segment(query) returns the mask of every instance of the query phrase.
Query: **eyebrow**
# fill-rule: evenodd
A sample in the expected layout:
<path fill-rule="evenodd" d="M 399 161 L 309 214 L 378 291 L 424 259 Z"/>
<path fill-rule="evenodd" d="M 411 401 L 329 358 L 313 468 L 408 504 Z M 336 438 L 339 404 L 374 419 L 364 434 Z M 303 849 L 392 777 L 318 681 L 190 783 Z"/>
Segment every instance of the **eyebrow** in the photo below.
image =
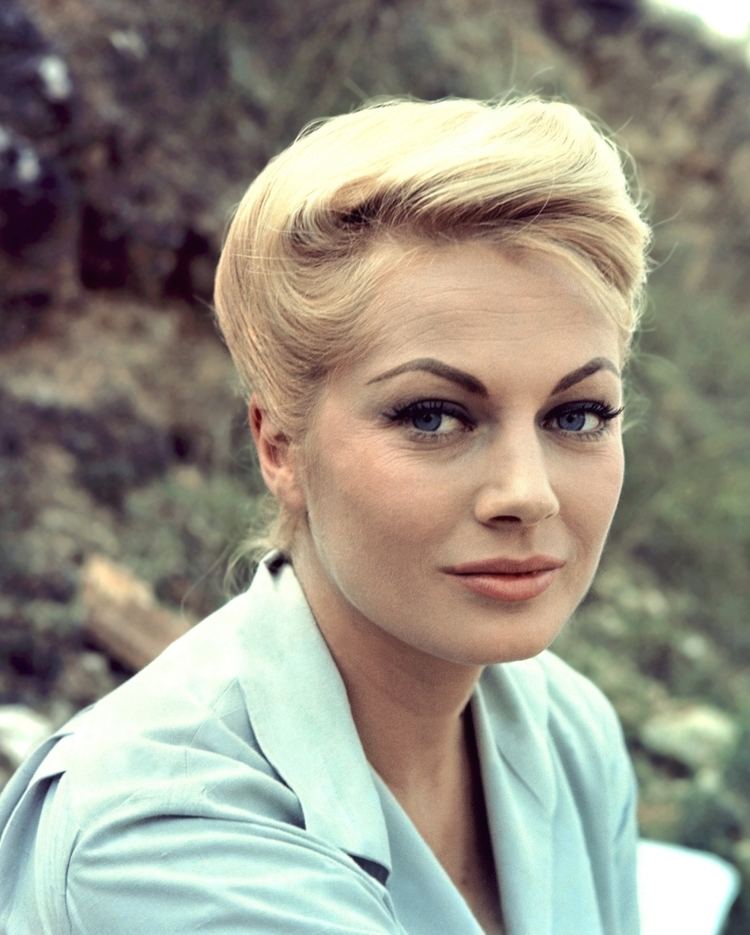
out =
<path fill-rule="evenodd" d="M 489 396 L 488 390 L 480 380 L 468 373 L 445 363 L 434 358 L 418 358 L 399 365 L 368 381 L 368 385 L 388 379 L 407 372 L 416 371 L 425 371 L 457 384 L 473 394 L 483 397 Z"/>
<path fill-rule="evenodd" d="M 490 396 L 486 386 L 477 378 L 463 370 L 454 367 L 434 358 L 418 358 L 399 365 L 369 380 L 367 386 L 408 372 L 417 371 L 428 372 L 461 386 L 469 392 L 484 398 Z M 607 357 L 596 357 L 561 378 L 554 387 L 550 395 L 554 396 L 601 370 L 608 370 L 620 378 L 620 372 L 614 363 Z"/>
<path fill-rule="evenodd" d="M 596 357 L 579 367 L 560 379 L 553 389 L 550 395 L 553 396 L 560 393 L 597 372 L 602 370 L 606 370 L 613 373 L 619 379 L 621 375 L 617 367 L 609 358 L 603 357 Z"/>

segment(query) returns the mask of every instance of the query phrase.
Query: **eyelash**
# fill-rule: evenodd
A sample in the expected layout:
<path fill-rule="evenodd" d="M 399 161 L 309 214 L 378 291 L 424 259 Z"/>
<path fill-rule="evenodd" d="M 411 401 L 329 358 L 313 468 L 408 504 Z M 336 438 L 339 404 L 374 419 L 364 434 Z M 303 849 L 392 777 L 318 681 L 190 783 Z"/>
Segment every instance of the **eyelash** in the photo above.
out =
<path fill-rule="evenodd" d="M 477 426 L 474 422 L 462 408 L 445 400 L 433 399 L 424 399 L 398 406 L 384 414 L 392 423 L 405 426 L 413 438 L 430 443 L 439 443 L 453 437 L 456 433 L 434 433 L 418 429 L 408 423 L 421 416 L 439 415 L 454 417 L 463 424 L 462 432 L 470 432 Z"/>
<path fill-rule="evenodd" d="M 570 413 L 592 413 L 600 419 L 601 423 L 596 430 L 585 432 L 578 432 L 562 429 L 556 430 L 567 436 L 574 437 L 578 441 L 595 441 L 602 437 L 608 430 L 608 423 L 622 414 L 624 407 L 614 408 L 602 400 L 584 400 L 584 401 L 562 404 L 551 411 L 544 421 L 543 425 Z"/>
<path fill-rule="evenodd" d="M 476 427 L 476 422 L 472 420 L 463 408 L 446 400 L 434 399 L 424 399 L 397 406 L 385 413 L 385 417 L 393 424 L 405 426 L 413 438 L 429 443 L 441 443 L 453 438 L 457 432 L 437 433 L 418 429 L 408 423 L 421 416 L 440 415 L 450 416 L 459 420 L 463 426 L 461 433 L 473 431 Z M 558 428 L 554 430 L 565 436 L 583 442 L 596 441 L 607 432 L 608 423 L 624 412 L 622 407 L 616 409 L 601 400 L 585 400 L 559 405 L 549 412 L 542 422 L 542 427 L 546 427 L 550 422 L 572 413 L 592 413 L 601 420 L 601 425 L 593 431 L 579 432 Z"/>

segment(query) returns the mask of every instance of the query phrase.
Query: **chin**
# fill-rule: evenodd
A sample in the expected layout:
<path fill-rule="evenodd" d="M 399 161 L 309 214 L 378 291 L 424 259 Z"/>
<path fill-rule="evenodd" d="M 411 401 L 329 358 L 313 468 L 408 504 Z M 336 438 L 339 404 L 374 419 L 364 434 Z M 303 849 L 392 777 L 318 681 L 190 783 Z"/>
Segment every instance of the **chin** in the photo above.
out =
<path fill-rule="evenodd" d="M 581 600 L 572 600 L 570 594 L 563 600 L 560 595 L 549 595 L 550 599 L 545 602 L 544 597 L 491 610 L 488 615 L 485 607 L 472 621 L 469 614 L 465 618 L 468 625 L 464 632 L 464 644 L 456 647 L 456 660 L 471 665 L 487 665 L 519 661 L 532 658 L 550 648 L 571 617 Z"/>
<path fill-rule="evenodd" d="M 553 641 L 541 639 L 537 641 L 530 640 L 522 641 L 497 648 L 493 651 L 478 652 L 472 664 L 485 665 L 493 665 L 520 661 L 534 658 L 549 648 Z"/>
<path fill-rule="evenodd" d="M 535 657 L 549 648 L 558 635 L 564 624 L 552 628 L 532 627 L 512 634 L 496 632 L 479 637 L 470 644 L 457 647 L 452 647 L 452 651 L 436 652 L 436 647 L 431 650 L 432 654 L 443 656 L 445 660 L 463 665 L 483 667 L 490 665 L 521 661 Z"/>

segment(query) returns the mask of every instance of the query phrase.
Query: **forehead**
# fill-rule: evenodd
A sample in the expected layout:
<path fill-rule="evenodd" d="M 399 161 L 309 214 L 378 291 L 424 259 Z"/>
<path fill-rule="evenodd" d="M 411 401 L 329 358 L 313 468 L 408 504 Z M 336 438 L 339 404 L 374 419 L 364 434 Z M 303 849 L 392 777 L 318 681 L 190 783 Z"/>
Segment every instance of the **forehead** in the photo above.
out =
<path fill-rule="evenodd" d="M 563 261 L 538 252 L 501 250 L 490 245 L 465 243 L 421 248 L 398 259 L 368 311 L 368 323 L 376 336 L 365 364 L 377 367 L 387 360 L 434 354 L 474 358 L 478 364 L 500 359 L 527 366 L 576 366 L 593 356 L 608 356 L 618 365 L 622 358 L 617 324 L 604 311 L 584 277 Z"/>

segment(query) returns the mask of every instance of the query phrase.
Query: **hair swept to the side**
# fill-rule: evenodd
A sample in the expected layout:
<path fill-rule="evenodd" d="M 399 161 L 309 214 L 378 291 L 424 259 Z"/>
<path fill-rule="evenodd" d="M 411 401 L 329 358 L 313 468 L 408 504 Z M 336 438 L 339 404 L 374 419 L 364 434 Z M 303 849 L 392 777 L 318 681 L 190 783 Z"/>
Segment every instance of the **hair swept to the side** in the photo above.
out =
<path fill-rule="evenodd" d="M 650 229 L 643 219 L 639 199 L 625 173 L 623 151 L 575 107 L 565 103 L 526 97 L 495 102 L 456 99 L 428 102 L 401 99 L 374 102 L 348 114 L 314 122 L 266 166 L 249 187 L 231 221 L 217 271 L 215 290 L 216 317 L 247 393 L 255 392 L 282 431 L 292 440 L 302 440 L 307 419 L 327 374 L 366 350 L 368 337 L 367 309 L 393 262 L 393 250 L 376 249 L 385 244 L 415 246 L 481 239 L 511 248 L 528 248 L 556 254 L 574 265 L 602 297 L 602 307 L 616 319 L 626 349 L 637 324 L 646 276 Z M 300 519 L 281 509 L 254 545 L 290 549 Z"/>

